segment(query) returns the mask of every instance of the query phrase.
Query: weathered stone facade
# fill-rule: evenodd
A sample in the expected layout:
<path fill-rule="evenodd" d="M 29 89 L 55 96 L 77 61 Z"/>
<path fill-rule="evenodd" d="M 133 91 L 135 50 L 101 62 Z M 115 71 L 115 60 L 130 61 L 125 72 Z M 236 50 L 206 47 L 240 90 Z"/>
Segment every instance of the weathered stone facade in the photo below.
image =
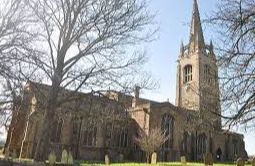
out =
<path fill-rule="evenodd" d="M 139 95 L 139 87 L 135 88 L 135 97 L 112 91 L 109 91 L 103 96 L 90 93 L 89 94 L 79 93 L 72 94 L 74 100 L 62 104 L 57 111 L 57 115 L 52 134 L 50 149 L 55 151 L 59 160 L 62 151 L 65 149 L 72 152 L 75 159 L 98 160 L 104 160 L 106 154 L 108 154 L 111 160 L 118 160 L 119 156 L 125 160 L 135 160 L 140 161 L 145 159 L 145 155 L 132 140 L 140 128 L 146 133 L 149 133 L 152 128 L 160 128 L 168 134 L 169 138 L 157 153 L 159 161 L 167 161 L 180 160 L 180 156 L 186 156 L 187 161 L 194 160 L 202 160 L 204 154 L 208 152 L 212 153 L 214 160 L 227 161 L 234 160 L 238 157 L 246 157 L 243 135 L 223 130 L 221 125 L 219 96 L 218 71 L 212 42 L 208 45 L 205 44 L 200 19 L 197 2 L 195 0 L 193 9 L 190 36 L 190 42 L 186 45 L 181 45 L 177 68 L 176 107 L 168 102 L 158 102 L 140 98 Z M 23 138 L 24 141 L 22 156 L 32 158 L 35 152 L 36 144 L 38 141 L 38 131 L 41 125 L 47 97 L 50 87 L 42 84 L 29 83 L 24 92 L 22 100 L 18 99 L 14 106 L 14 112 L 7 138 L 6 145 L 11 151 L 17 151 L 19 154 Z M 73 92 L 62 89 L 60 96 L 66 96 Z M 24 139 L 24 131 L 27 133 Z M 106 118 L 111 117 L 110 121 Z"/>

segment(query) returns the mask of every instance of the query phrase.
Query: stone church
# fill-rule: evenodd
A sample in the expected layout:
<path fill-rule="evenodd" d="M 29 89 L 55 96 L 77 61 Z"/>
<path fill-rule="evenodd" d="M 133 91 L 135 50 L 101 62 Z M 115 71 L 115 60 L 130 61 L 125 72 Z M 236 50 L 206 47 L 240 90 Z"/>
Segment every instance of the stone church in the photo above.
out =
<path fill-rule="evenodd" d="M 197 1 L 194 0 L 189 41 L 186 45 L 181 44 L 180 53 L 177 62 L 176 104 L 174 105 L 168 102 L 159 102 L 141 98 L 139 96 L 139 87 L 135 87 L 135 96 L 128 95 L 114 91 L 109 91 L 103 96 L 92 93 L 77 93 L 72 95 L 79 99 L 60 107 L 57 111 L 59 112 L 52 134 L 50 149 L 55 151 L 59 159 L 59 157 L 64 148 L 71 151 L 75 159 L 96 160 L 103 160 L 106 153 L 114 160 L 119 154 L 123 154 L 125 160 L 138 161 L 144 161 L 145 155 L 132 140 L 139 130 L 143 130 L 147 134 L 154 128 L 161 128 L 169 137 L 157 153 L 160 161 L 173 161 L 180 160 L 180 156 L 185 155 L 189 161 L 198 161 L 202 159 L 204 153 L 212 152 L 214 160 L 225 161 L 232 161 L 241 156 L 247 156 L 243 139 L 243 135 L 225 130 L 221 127 L 221 112 L 219 96 L 219 92 L 218 71 L 216 63 L 216 58 L 212 42 L 207 44 L 204 39 L 200 18 Z M 50 87 L 46 85 L 31 82 L 26 85 L 22 99 L 18 99 L 14 104 L 14 111 L 5 146 L 12 152 L 21 153 L 23 157 L 32 158 L 35 152 L 36 144 L 39 138 L 37 131 L 39 130 L 42 120 L 45 100 Z M 116 109 L 119 114 L 114 118 L 114 122 L 103 122 L 107 117 L 116 115 Z M 126 118 L 131 121 L 127 125 L 122 125 L 123 122 L 118 122 L 118 118 Z M 61 93 L 65 96 L 73 92 L 63 89 Z M 98 121 L 90 121 L 86 118 L 95 116 Z M 93 107 L 94 111 L 88 111 Z"/>

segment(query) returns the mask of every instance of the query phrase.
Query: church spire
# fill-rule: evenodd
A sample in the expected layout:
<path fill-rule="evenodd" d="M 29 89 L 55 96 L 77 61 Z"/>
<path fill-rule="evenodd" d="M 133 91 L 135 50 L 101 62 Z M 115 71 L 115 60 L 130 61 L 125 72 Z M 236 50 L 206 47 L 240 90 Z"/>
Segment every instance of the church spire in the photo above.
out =
<path fill-rule="evenodd" d="M 193 5 L 192 17 L 190 33 L 189 50 L 191 52 L 200 51 L 204 49 L 205 47 L 204 38 L 203 36 L 203 32 L 201 24 L 199 11 L 198 7 L 197 0 L 194 0 Z"/>

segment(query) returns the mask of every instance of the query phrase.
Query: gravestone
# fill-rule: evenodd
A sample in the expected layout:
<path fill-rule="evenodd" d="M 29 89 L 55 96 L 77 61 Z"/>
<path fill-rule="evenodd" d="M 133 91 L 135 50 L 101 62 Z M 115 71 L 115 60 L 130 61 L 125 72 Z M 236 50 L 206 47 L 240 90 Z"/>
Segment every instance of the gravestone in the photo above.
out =
<path fill-rule="evenodd" d="M 105 155 L 105 165 L 110 165 L 110 159 L 108 155 Z"/>
<path fill-rule="evenodd" d="M 213 164 L 213 158 L 211 153 L 206 153 L 204 156 L 204 165 L 207 166 L 212 166 Z"/>
<path fill-rule="evenodd" d="M 64 149 L 62 152 L 61 161 L 62 164 L 67 164 L 68 162 L 68 154 L 67 150 Z"/>
<path fill-rule="evenodd" d="M 56 161 L 56 156 L 54 152 L 50 152 L 50 153 L 48 157 L 49 165 L 51 166 L 55 165 Z"/>
<path fill-rule="evenodd" d="M 244 166 L 245 164 L 245 163 L 244 159 L 240 158 L 238 158 L 236 164 L 238 166 Z"/>
<path fill-rule="evenodd" d="M 251 166 L 255 166 L 255 156 L 252 160 L 251 164 L 253 165 Z"/>
<path fill-rule="evenodd" d="M 5 159 L 9 159 L 10 151 L 9 153 L 9 148 L 6 148 L 5 151 Z"/>
<path fill-rule="evenodd" d="M 157 153 L 154 152 L 152 155 L 151 160 L 151 164 L 157 164 Z"/>
<path fill-rule="evenodd" d="M 181 165 L 187 165 L 186 158 L 185 156 L 181 156 Z"/>
<path fill-rule="evenodd" d="M 69 152 L 68 159 L 67 165 L 68 164 L 69 165 L 73 165 L 73 157 L 71 153 L 72 152 Z"/>

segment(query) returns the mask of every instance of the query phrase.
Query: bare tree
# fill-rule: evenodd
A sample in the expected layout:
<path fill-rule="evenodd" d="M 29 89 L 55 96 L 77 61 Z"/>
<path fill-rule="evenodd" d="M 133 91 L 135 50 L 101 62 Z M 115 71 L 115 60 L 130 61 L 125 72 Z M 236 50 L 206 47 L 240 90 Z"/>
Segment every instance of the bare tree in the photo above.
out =
<path fill-rule="evenodd" d="M 17 71 L 20 69 L 19 63 L 20 63 L 23 56 L 29 56 L 33 51 L 31 43 L 33 42 L 36 35 L 35 33 L 30 32 L 28 28 L 33 22 L 28 13 L 24 12 L 27 8 L 25 3 L 21 0 L 2 0 L 0 8 L 0 42 L 0 79 L 6 78 L 12 79 L 18 77 Z M 8 81 L 11 83 L 13 81 Z"/>
<path fill-rule="evenodd" d="M 151 36 L 155 33 L 155 29 L 150 29 L 153 17 L 147 10 L 147 5 L 145 1 L 129 0 L 52 0 L 23 0 L 28 8 L 26 12 L 30 15 L 35 24 L 29 27 L 30 31 L 35 32 L 39 34 L 32 46 L 36 51 L 32 50 L 20 59 L 20 65 L 22 68 L 19 72 L 24 78 L 39 82 L 48 82 L 51 86 L 46 103 L 43 124 L 39 132 L 39 139 L 35 156 L 35 160 L 43 160 L 46 155 L 49 142 L 49 137 L 56 113 L 57 108 L 61 106 L 59 95 L 62 88 L 73 90 L 74 92 L 83 90 L 84 91 L 93 89 L 96 91 L 108 88 L 127 91 L 136 84 L 143 83 L 142 87 L 147 87 L 151 79 L 144 74 L 143 80 L 139 79 L 142 70 L 141 65 L 145 63 L 146 59 L 144 53 L 137 51 L 140 43 L 151 40 Z"/>
<path fill-rule="evenodd" d="M 230 125 L 242 124 L 248 127 L 254 127 L 255 111 L 255 32 L 255 24 L 254 22 L 255 14 L 254 10 L 255 6 L 255 0 L 221 0 L 214 14 L 211 19 L 212 22 L 216 27 L 222 40 L 218 42 L 220 55 L 219 58 L 219 64 L 221 68 L 220 78 L 222 94 L 221 95 L 223 105 L 222 107 L 225 117 Z"/>
<path fill-rule="evenodd" d="M 150 157 L 152 154 L 152 153 L 157 151 L 165 142 L 168 138 L 164 132 L 159 128 L 154 128 L 149 131 L 149 133 L 145 133 L 145 132 L 140 130 L 140 131 L 137 137 L 134 138 L 135 143 L 146 153 L 146 157 L 147 163 L 150 163 Z"/>
<path fill-rule="evenodd" d="M 24 77 L 18 74 L 21 68 L 20 61 L 24 55 L 28 55 L 33 52 L 31 45 L 36 34 L 30 32 L 27 28 L 33 22 L 29 15 L 25 12 L 27 8 L 23 1 L 19 0 L 2 0 L 0 7 L 0 110 L 1 126 L 3 125 L 8 129 L 11 116 L 13 108 L 13 103 L 15 99 L 19 94 L 19 90 L 22 86 L 21 82 L 24 81 Z"/>

